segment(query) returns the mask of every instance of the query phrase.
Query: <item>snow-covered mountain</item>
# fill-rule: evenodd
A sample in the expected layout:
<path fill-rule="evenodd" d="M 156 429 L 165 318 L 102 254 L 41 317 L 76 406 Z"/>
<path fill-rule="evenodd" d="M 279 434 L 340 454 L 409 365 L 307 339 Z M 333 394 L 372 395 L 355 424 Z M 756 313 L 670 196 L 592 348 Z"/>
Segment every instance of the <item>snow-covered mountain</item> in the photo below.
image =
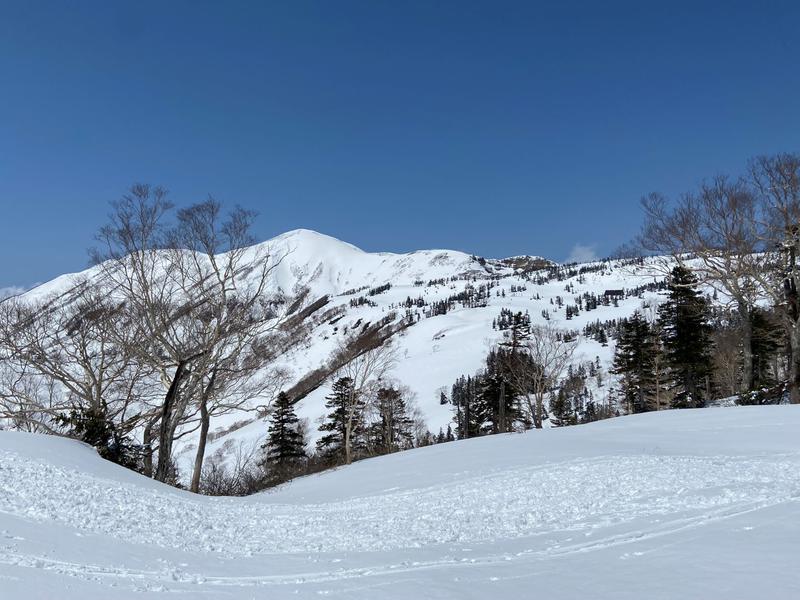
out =
<path fill-rule="evenodd" d="M 270 288 L 292 295 L 306 288 L 305 306 L 327 296 L 327 301 L 309 316 L 313 328 L 308 343 L 282 358 L 295 383 L 326 362 L 344 337 L 377 322 L 412 323 L 390 338 L 399 359 L 390 376 L 410 388 L 416 397 L 415 402 L 433 433 L 448 425 L 452 417 L 450 406 L 440 404 L 440 392 L 448 389 L 461 374 L 471 374 L 481 367 L 491 346 L 501 340 L 504 333 L 493 326 L 502 309 L 528 312 L 533 323 L 549 322 L 577 333 L 581 340 L 575 361 L 598 361 L 607 372 L 614 345 L 605 346 L 581 334 L 586 324 L 625 316 L 656 299 L 655 293 L 636 289 L 659 278 L 651 265 L 609 261 L 558 268 L 554 263 L 534 255 L 492 260 L 450 250 L 425 250 L 405 254 L 370 253 L 326 235 L 303 229 L 289 232 L 252 248 L 253 255 L 268 254 L 283 258 L 271 274 Z M 213 440 L 208 449 L 209 455 L 231 440 L 258 440 L 266 434 L 265 422 L 249 411 L 222 416 L 212 423 Z M 79 281 L 97 276 L 97 268 L 60 277 L 27 292 L 22 298 L 33 300 L 63 295 Z M 330 389 L 330 381 L 305 396 L 298 405 L 298 414 L 309 421 L 313 440 L 319 418 L 324 414 L 324 398 Z M 587 294 L 603 299 L 607 289 L 628 292 L 568 318 L 565 308 Z M 611 387 L 609 377 L 592 391 L 601 403 Z M 436 303 L 455 298 L 445 315 L 431 309 Z M 187 437 L 182 444 L 184 460 L 189 460 L 194 441 Z"/>
<path fill-rule="evenodd" d="M 243 498 L 205 497 L 169 487 L 100 459 L 91 447 L 61 438 L 0 430 L 0 598 L 150 598 L 173 592 L 212 598 L 292 597 L 389 598 L 471 598 L 543 596 L 550 598 L 705 598 L 800 597 L 793 561 L 800 533 L 800 456 L 797 445 L 800 410 L 795 405 L 666 411 L 621 417 L 578 426 L 475 438 L 387 455 L 298 479 L 267 492 Z M 557 265 L 536 256 L 486 259 L 455 251 L 431 250 L 403 254 L 371 253 L 319 233 L 298 229 L 252 248 L 253 254 L 283 257 L 271 274 L 270 289 L 300 298 L 309 336 L 280 359 L 294 386 L 329 360 L 343 339 L 377 322 L 390 324 L 397 361 L 389 376 L 409 387 L 429 428 L 435 432 L 452 421 L 451 406 L 439 400 L 457 378 L 483 367 L 487 352 L 507 334 L 498 324 L 501 311 L 527 312 L 533 324 L 548 322 L 578 337 L 575 362 L 600 364 L 600 377 L 587 382 L 597 402 L 605 401 L 616 381 L 608 371 L 615 349 L 586 334 L 585 326 L 630 315 L 636 309 L 652 311 L 661 299 L 656 283 L 664 276 L 654 260 L 602 261 L 580 265 Z M 243 409 L 214 419 L 207 454 L 235 459 L 236 451 L 259 446 L 268 430 L 263 416 Z M 23 295 L 23 300 L 57 299 L 68 303 L 75 284 L 99 276 L 92 270 L 55 279 Z M 313 442 L 331 380 L 301 397 L 297 412 L 308 421 Z M 176 448 L 179 467 L 188 472 L 197 441 L 187 434 Z"/>
<path fill-rule="evenodd" d="M 486 261 L 459 251 L 445 250 L 423 250 L 403 254 L 383 252 L 377 253 L 366 252 L 351 244 L 308 229 L 296 229 L 251 247 L 252 256 L 268 255 L 282 259 L 272 274 L 271 284 L 288 292 L 302 286 L 308 286 L 314 296 L 343 294 L 349 290 L 378 286 L 388 282 L 401 286 L 412 285 L 416 282 L 469 275 L 484 277 L 490 274 L 509 275 L 515 270 L 509 265 L 540 266 L 550 263 L 545 258 L 531 256 L 510 258 L 503 261 Z M 24 295 L 32 298 L 62 293 L 68 290 L 76 278 L 90 278 L 98 272 L 95 267 L 79 273 L 63 275 L 36 287 Z"/>
<path fill-rule="evenodd" d="M 800 410 L 796 405 L 668 411 L 631 416 L 572 427 L 484 437 L 426 447 L 364 461 L 318 475 L 303 477 L 272 491 L 243 498 L 203 497 L 172 488 L 100 459 L 92 448 L 69 439 L 0 430 L 0 598 L 33 600 L 179 597 L 238 598 L 530 598 L 619 600 L 800 598 L 800 583 L 795 566 L 800 533 L 800 455 L 797 444 Z"/>

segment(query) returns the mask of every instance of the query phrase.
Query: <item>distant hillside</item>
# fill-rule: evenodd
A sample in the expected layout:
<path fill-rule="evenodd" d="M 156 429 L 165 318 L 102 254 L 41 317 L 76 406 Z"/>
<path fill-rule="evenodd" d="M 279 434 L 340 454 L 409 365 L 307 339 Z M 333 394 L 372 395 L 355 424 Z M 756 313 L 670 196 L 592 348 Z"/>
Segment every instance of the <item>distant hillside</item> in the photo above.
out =
<path fill-rule="evenodd" d="M 499 319 L 504 311 L 528 313 L 531 323 L 552 323 L 580 339 L 575 364 L 594 362 L 602 375 L 589 383 L 596 402 L 603 403 L 614 383 L 608 372 L 613 353 L 613 339 L 605 346 L 598 341 L 597 330 L 588 333 L 587 326 L 628 316 L 636 309 L 659 302 L 654 285 L 661 277 L 648 261 L 601 261 L 589 264 L 561 266 L 537 256 L 520 256 L 503 259 L 486 259 L 451 250 L 424 250 L 406 254 L 368 253 L 334 238 L 308 230 L 294 230 L 252 248 L 254 255 L 265 252 L 282 259 L 269 280 L 270 291 L 281 291 L 298 299 L 292 318 L 300 319 L 311 329 L 307 343 L 282 357 L 282 365 L 291 373 L 289 387 L 303 396 L 296 407 L 300 416 L 309 420 L 311 441 L 317 438 L 317 427 L 331 383 L 323 369 L 344 338 L 356 332 L 375 330 L 394 347 L 398 361 L 389 376 L 412 390 L 413 402 L 433 434 L 452 421 L 452 407 L 439 401 L 459 376 L 471 374 L 481 367 L 491 347 L 503 339 L 504 331 Z M 212 425 L 209 455 L 234 441 L 257 440 L 266 435 L 265 421 L 252 411 L 220 416 Z M 26 293 L 23 298 L 32 300 L 48 298 L 67 303 L 76 281 L 88 286 L 98 272 L 96 268 L 77 274 L 61 276 Z M 181 440 L 182 460 L 189 461 L 194 443 L 190 435 Z"/>

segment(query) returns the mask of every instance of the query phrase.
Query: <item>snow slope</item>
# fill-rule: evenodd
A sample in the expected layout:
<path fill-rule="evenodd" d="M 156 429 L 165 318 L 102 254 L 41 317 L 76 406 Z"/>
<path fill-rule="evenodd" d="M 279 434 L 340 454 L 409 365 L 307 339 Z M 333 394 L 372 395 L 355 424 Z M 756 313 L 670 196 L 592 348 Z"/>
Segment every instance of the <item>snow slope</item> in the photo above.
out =
<path fill-rule="evenodd" d="M 162 485 L 98 459 L 91 448 L 66 439 L 0 431 L 0 598 L 157 598 L 188 594 L 194 598 L 530 598 L 800 598 L 796 559 L 800 546 L 800 406 L 769 406 L 676 411 L 631 416 L 575 427 L 487 437 L 433 446 L 369 460 L 290 483 L 275 491 L 246 498 L 204 498 Z"/>
<path fill-rule="evenodd" d="M 290 386 L 325 363 L 345 337 L 394 313 L 395 324 L 406 315 L 405 300 L 421 298 L 429 305 L 459 293 L 471 286 L 494 285 L 485 307 L 469 308 L 458 305 L 446 314 L 425 317 L 426 308 L 412 308 L 419 321 L 391 339 L 399 357 L 390 377 L 408 386 L 428 426 L 434 434 L 452 420 L 451 406 L 439 404 L 441 390 L 448 391 L 459 375 L 472 374 L 481 367 L 491 346 L 502 339 L 502 333 L 491 326 L 503 308 L 530 313 L 533 323 L 545 323 L 544 310 L 555 326 L 580 331 L 587 323 L 628 316 L 636 309 L 658 301 L 657 293 L 649 293 L 620 300 L 617 305 L 601 306 L 566 320 L 565 307 L 557 304 L 559 297 L 568 305 L 585 292 L 602 296 L 606 289 L 629 289 L 654 281 L 658 276 L 649 264 L 634 269 L 609 260 L 599 271 L 538 284 L 530 280 L 528 265 L 547 262 L 542 258 L 526 257 L 485 261 L 462 252 L 445 250 L 424 250 L 405 254 L 369 253 L 347 243 L 313 231 L 300 229 L 282 235 L 252 248 L 253 255 L 262 255 L 266 249 L 273 256 L 284 257 L 273 272 L 269 288 L 290 294 L 307 287 L 307 305 L 326 294 L 331 300 L 316 316 L 308 343 L 284 356 L 281 366 L 291 373 Z M 251 411 L 241 411 L 215 418 L 211 424 L 212 440 L 207 449 L 208 456 L 239 445 L 258 446 L 266 434 L 266 423 Z M 575 362 L 598 360 L 605 371 L 605 386 L 593 390 L 597 402 L 604 402 L 612 383 L 607 371 L 613 357 L 613 343 L 605 348 L 593 340 L 581 337 Z M 299 401 L 296 412 L 310 423 L 310 444 L 318 437 L 317 425 L 325 413 L 324 403 L 331 386 L 330 381 Z M 98 271 L 90 269 L 82 273 L 62 276 L 28 292 L 22 298 L 40 300 L 64 294 L 78 281 L 95 277 Z M 189 435 L 177 445 L 177 460 L 182 473 L 190 470 L 197 441 Z M 350 306 L 350 300 L 365 296 L 375 305 Z M 390 283 L 390 290 L 367 297 L 369 290 Z M 337 319 L 321 319 L 322 312 L 339 310 Z M 252 407 L 263 406 L 268 399 L 254 399 Z"/>

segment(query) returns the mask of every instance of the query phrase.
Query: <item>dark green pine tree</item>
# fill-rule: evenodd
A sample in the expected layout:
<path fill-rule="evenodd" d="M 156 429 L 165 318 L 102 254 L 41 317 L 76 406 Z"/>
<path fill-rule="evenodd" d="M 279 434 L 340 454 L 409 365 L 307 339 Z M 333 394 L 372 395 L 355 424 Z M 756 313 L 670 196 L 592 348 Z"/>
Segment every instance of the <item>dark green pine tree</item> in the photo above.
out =
<path fill-rule="evenodd" d="M 678 265 L 673 269 L 668 286 L 669 296 L 667 301 L 659 307 L 659 318 L 662 328 L 662 336 L 672 392 L 672 408 L 692 408 L 704 406 L 710 391 L 712 367 L 710 348 L 709 304 L 697 289 L 697 281 L 691 271 Z"/>
<path fill-rule="evenodd" d="M 655 384 L 655 370 L 651 328 L 639 311 L 635 311 L 629 319 L 621 323 L 620 332 L 616 347 L 612 370 L 613 373 L 621 376 L 622 399 L 628 413 L 637 413 L 646 412 L 654 409 Z"/>
<path fill-rule="evenodd" d="M 378 431 L 376 452 L 383 454 L 395 452 L 399 450 L 411 448 L 413 444 L 414 434 L 414 421 L 409 414 L 405 401 L 400 390 L 390 387 L 384 387 L 378 390 L 376 397 L 380 420 L 375 424 Z"/>
<path fill-rule="evenodd" d="M 520 402 L 520 393 L 510 382 L 508 371 L 510 360 L 526 360 L 527 355 L 517 351 L 512 347 L 501 347 L 491 350 L 487 356 L 486 362 L 487 366 L 485 371 L 479 379 L 478 388 L 478 404 L 481 409 L 484 433 L 504 433 L 514 431 L 517 424 L 524 423 L 525 419 Z"/>
<path fill-rule="evenodd" d="M 752 344 L 754 389 L 759 389 L 774 386 L 777 382 L 771 367 L 775 357 L 781 347 L 781 327 L 773 316 L 763 309 L 756 307 L 751 312 Z"/>
<path fill-rule="evenodd" d="M 588 423 L 593 422 L 599 419 L 598 414 L 597 407 L 593 399 L 589 399 L 586 403 L 583 411 L 579 417 L 579 423 Z"/>
<path fill-rule="evenodd" d="M 317 441 L 317 450 L 322 459 L 338 464 L 347 463 L 347 455 L 346 444 L 348 425 L 350 428 L 350 442 L 351 450 L 358 445 L 359 436 L 363 437 L 360 424 L 354 416 L 360 414 L 358 407 L 352 406 L 352 402 L 360 402 L 360 400 L 354 397 L 352 379 L 344 377 L 337 380 L 333 385 L 331 394 L 326 397 L 326 408 L 331 409 L 325 422 L 320 426 L 319 431 L 329 432 Z"/>
<path fill-rule="evenodd" d="M 559 427 L 578 424 L 578 415 L 574 408 L 571 396 L 565 388 L 561 387 L 556 394 L 551 397 L 550 402 L 550 422 L 553 427 Z"/>
<path fill-rule="evenodd" d="M 527 313 L 517 312 L 512 315 L 509 327 L 509 334 L 506 340 L 501 345 L 507 347 L 512 354 L 518 353 L 520 349 L 531 336 L 530 318 Z"/>
<path fill-rule="evenodd" d="M 578 424 L 580 416 L 584 411 L 584 407 L 589 395 L 586 385 L 586 371 L 581 369 L 577 372 L 570 364 L 567 375 L 557 391 L 550 399 L 550 423 L 555 427 L 574 425 Z"/>
<path fill-rule="evenodd" d="M 489 371 L 476 378 L 477 386 L 476 408 L 478 414 L 483 415 L 480 419 L 480 434 L 483 435 L 504 432 L 503 428 L 508 421 L 503 410 L 509 405 L 505 400 L 507 396 L 506 390 L 507 386 L 501 374 L 494 371 Z"/>
<path fill-rule="evenodd" d="M 295 412 L 293 403 L 285 392 L 280 392 L 276 400 L 273 412 L 271 416 L 267 442 L 264 447 L 266 451 L 266 458 L 265 462 L 270 471 L 269 478 L 284 481 L 290 478 L 298 472 L 307 456 L 305 450 L 305 441 Z"/>
<path fill-rule="evenodd" d="M 753 389 L 739 396 L 737 403 L 747 405 L 772 404 L 780 401 L 783 395 L 783 387 L 779 382 L 776 371 L 775 359 L 781 348 L 782 336 L 782 331 L 775 315 L 757 307 L 751 310 L 750 317 L 752 335 L 753 375 Z"/>
<path fill-rule="evenodd" d="M 141 464 L 142 448 L 133 443 L 127 435 L 122 434 L 108 417 L 104 409 L 89 409 L 85 410 L 73 409 L 68 416 L 61 416 L 57 418 L 60 424 L 69 428 L 67 434 L 96 448 L 100 456 L 107 460 L 133 470 L 140 470 Z"/>
<path fill-rule="evenodd" d="M 483 408 L 479 402 L 477 391 L 479 377 L 462 376 L 452 385 L 451 401 L 453 408 L 453 416 L 456 426 L 456 438 L 461 439 L 467 439 L 481 435 L 481 426 L 483 422 Z"/>

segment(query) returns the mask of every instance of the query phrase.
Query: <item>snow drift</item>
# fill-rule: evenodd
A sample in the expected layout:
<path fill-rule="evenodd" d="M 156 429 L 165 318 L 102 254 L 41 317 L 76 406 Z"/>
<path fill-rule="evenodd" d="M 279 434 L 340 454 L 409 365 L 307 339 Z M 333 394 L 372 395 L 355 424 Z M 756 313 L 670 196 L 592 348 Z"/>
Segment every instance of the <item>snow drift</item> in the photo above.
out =
<path fill-rule="evenodd" d="M 501 597 L 594 598 L 705 598 L 800 597 L 795 561 L 800 545 L 800 406 L 771 406 L 672 411 L 631 416 L 576 427 L 493 436 L 433 446 L 364 461 L 334 471 L 299 479 L 274 491 L 245 498 L 203 498 L 159 484 L 99 459 L 90 447 L 66 439 L 0 431 L 0 598 L 148 598 L 175 592 L 203 598 L 319 597 L 364 598 L 478 598 Z"/>

